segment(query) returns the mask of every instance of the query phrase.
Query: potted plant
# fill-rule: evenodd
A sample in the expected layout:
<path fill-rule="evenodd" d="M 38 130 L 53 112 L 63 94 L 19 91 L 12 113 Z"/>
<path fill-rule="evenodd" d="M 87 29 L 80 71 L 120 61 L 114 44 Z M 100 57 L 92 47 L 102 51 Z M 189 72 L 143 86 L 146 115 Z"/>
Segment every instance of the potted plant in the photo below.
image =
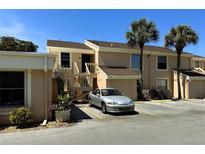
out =
<path fill-rule="evenodd" d="M 69 120 L 70 120 L 70 115 L 72 104 L 72 103 L 67 95 L 58 95 L 57 102 L 57 103 L 51 105 L 49 108 L 50 111 L 55 111 L 55 116 L 56 122 L 65 122 Z"/>

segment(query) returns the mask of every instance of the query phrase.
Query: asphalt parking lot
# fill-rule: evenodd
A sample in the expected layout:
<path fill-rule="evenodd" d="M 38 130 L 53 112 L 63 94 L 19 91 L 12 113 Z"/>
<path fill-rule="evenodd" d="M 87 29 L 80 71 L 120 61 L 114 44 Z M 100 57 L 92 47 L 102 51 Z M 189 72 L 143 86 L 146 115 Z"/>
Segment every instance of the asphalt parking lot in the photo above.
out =
<path fill-rule="evenodd" d="M 189 115 L 194 114 L 192 115 L 199 114 L 197 115 L 203 114 L 201 115 L 205 114 L 205 100 L 193 99 L 194 100 L 186 101 L 171 101 L 167 100 L 159 101 L 158 100 L 154 101 L 136 102 L 135 103 L 135 112 L 133 113 L 112 114 L 104 114 L 102 113 L 100 108 L 96 107 L 89 107 L 88 104 L 80 104 L 76 105 L 80 110 L 90 117 L 90 118 L 87 119 L 104 120 L 114 120 L 122 118 L 133 118 L 145 116 L 159 118 L 165 118 L 175 116 L 182 116 L 187 114 Z"/>
<path fill-rule="evenodd" d="M 0 134 L 0 143 L 3 144 L 87 144 L 158 144 L 205 144 L 205 100 L 190 100 L 188 101 L 178 101 L 180 102 L 164 101 L 136 102 L 135 109 L 135 113 L 128 114 L 103 114 L 100 109 L 94 107 L 90 107 L 86 104 L 78 104 L 73 115 L 78 122 L 73 126 L 65 128 L 57 128 L 40 130 L 15 133 L 4 133 Z"/>

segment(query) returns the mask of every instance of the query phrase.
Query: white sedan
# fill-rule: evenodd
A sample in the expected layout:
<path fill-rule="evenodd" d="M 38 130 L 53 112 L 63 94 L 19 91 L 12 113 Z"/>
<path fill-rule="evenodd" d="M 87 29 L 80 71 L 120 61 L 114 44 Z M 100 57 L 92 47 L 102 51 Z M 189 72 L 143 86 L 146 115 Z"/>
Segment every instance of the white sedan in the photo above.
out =
<path fill-rule="evenodd" d="M 132 100 L 128 97 L 121 94 L 117 89 L 111 88 L 107 88 L 103 89 L 97 89 L 89 93 L 88 97 L 89 103 L 90 106 L 94 106 L 93 105 L 97 106 L 101 108 L 103 113 L 111 112 L 112 113 L 130 112 L 133 112 L 134 110 L 134 104 Z"/>

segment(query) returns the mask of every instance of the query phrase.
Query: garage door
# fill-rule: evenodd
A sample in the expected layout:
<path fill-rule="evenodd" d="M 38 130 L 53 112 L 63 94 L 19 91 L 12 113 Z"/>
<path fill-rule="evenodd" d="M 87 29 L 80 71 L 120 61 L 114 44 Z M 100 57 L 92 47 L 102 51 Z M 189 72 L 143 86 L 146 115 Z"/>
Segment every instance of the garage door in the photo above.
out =
<path fill-rule="evenodd" d="M 203 79 L 202 81 L 198 80 L 192 80 L 190 83 L 189 94 L 190 98 L 205 98 L 205 82 Z"/>
<path fill-rule="evenodd" d="M 136 80 L 134 79 L 108 79 L 107 82 L 107 87 L 110 88 L 115 88 L 117 89 L 125 95 L 135 100 L 136 98 L 137 100 L 137 91 Z"/>

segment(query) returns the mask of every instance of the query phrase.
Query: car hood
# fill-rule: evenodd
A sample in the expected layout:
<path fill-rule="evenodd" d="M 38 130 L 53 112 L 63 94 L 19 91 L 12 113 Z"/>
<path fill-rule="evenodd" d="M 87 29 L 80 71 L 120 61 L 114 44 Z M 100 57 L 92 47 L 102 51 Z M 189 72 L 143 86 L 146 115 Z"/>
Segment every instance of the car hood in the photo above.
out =
<path fill-rule="evenodd" d="M 115 102 L 121 105 L 124 104 L 130 104 L 131 101 L 133 101 L 129 98 L 125 96 L 103 96 L 104 101 L 107 102 Z"/>

